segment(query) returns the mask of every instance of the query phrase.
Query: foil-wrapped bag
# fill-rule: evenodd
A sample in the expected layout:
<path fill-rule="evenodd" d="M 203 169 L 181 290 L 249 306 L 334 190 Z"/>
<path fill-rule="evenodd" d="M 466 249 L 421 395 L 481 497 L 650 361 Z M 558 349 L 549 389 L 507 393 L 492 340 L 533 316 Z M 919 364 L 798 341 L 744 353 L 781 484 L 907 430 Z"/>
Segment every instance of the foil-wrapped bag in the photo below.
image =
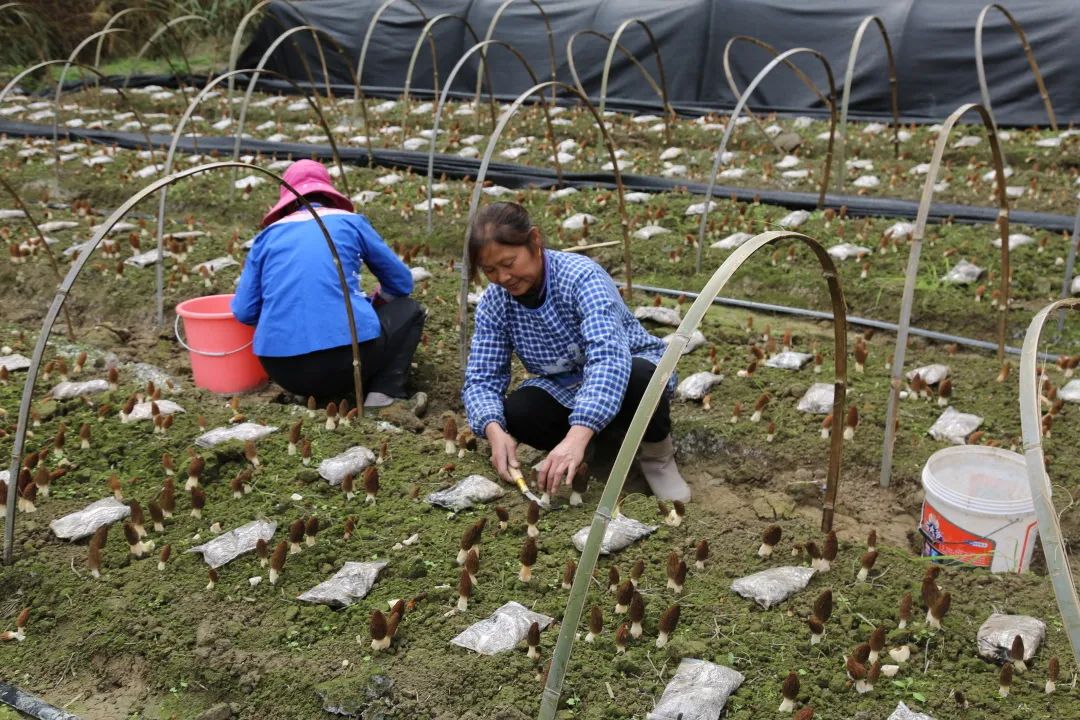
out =
<path fill-rule="evenodd" d="M 928 385 L 936 385 L 949 376 L 951 372 L 950 366 L 942 364 L 932 364 L 911 370 L 906 374 L 906 378 L 911 381 L 917 373 Z"/>
<path fill-rule="evenodd" d="M 49 394 L 54 400 L 65 400 L 108 391 L 110 389 L 109 384 L 106 380 L 102 379 L 91 380 L 78 382 L 64 381 L 59 383 L 53 387 Z"/>
<path fill-rule="evenodd" d="M 913 224 L 905 221 L 900 221 L 895 223 L 885 230 L 883 235 L 888 238 L 897 241 L 912 237 L 915 228 Z"/>
<path fill-rule="evenodd" d="M 967 437 L 982 424 L 983 418 L 973 414 L 961 413 L 950 405 L 938 418 L 928 431 L 933 438 L 940 441 L 947 441 L 958 446 L 965 443 Z"/>
<path fill-rule="evenodd" d="M 927 714 L 915 711 L 907 707 L 905 703 L 901 701 L 891 715 L 886 720 L 935 720 L 933 717 Z"/>
<path fill-rule="evenodd" d="M 156 248 L 146 252 L 131 256 L 124 260 L 124 265 L 141 268 L 144 268 L 157 262 L 159 256 Z M 167 250 L 163 251 L 164 257 L 171 257 L 174 255 Z"/>
<path fill-rule="evenodd" d="M 209 274 L 213 275 L 226 268 L 240 264 L 233 258 L 226 256 L 222 256 L 200 263 L 192 267 L 192 273 L 197 274 L 201 273 L 201 269 L 205 267 Z"/>
<path fill-rule="evenodd" d="M 711 247 L 715 249 L 722 249 L 726 250 L 738 248 L 754 236 L 745 232 L 736 232 L 712 244 Z"/>
<path fill-rule="evenodd" d="M 681 400 L 701 400 L 712 388 L 723 380 L 724 376 L 706 371 L 691 374 L 679 383 L 675 391 L 675 398 Z"/>
<path fill-rule="evenodd" d="M 151 420 L 153 416 L 152 411 L 152 405 L 156 402 L 160 414 L 164 416 L 185 412 L 184 408 L 172 401 L 163 399 L 152 402 L 149 401 L 135 404 L 131 411 L 123 422 L 132 422 L 142 420 Z"/>
<path fill-rule="evenodd" d="M 849 243 L 841 243 L 828 248 L 827 252 L 832 257 L 841 260 L 845 260 L 851 258 L 861 258 L 871 253 L 871 249 Z"/>
<path fill-rule="evenodd" d="M 277 525 L 275 521 L 256 520 L 227 532 L 204 544 L 191 548 L 187 552 L 202 554 L 205 561 L 212 568 L 217 568 L 226 564 L 240 555 L 254 550 L 259 539 L 269 542 L 273 536 Z"/>
<path fill-rule="evenodd" d="M 755 601 L 765 610 L 805 588 L 816 571 L 812 568 L 799 566 L 785 566 L 765 570 L 737 579 L 732 584 L 732 590 L 741 596 Z"/>
<path fill-rule="evenodd" d="M 835 387 L 831 384 L 821 383 L 814 383 L 798 401 L 797 408 L 800 411 L 813 414 L 829 414 L 833 408 Z"/>
<path fill-rule="evenodd" d="M 503 496 L 504 490 L 500 485 L 480 475 L 470 475 L 449 488 L 437 491 L 430 494 L 425 498 L 425 502 L 459 512 L 476 504 L 484 503 Z"/>
<path fill-rule="evenodd" d="M 636 541 L 647 536 L 655 531 L 658 527 L 648 525 L 620 513 L 615 515 L 608 524 L 601 542 L 600 553 L 606 555 L 624 549 Z M 580 529 L 572 537 L 572 542 L 579 552 L 583 551 L 592 525 Z"/>
<path fill-rule="evenodd" d="M 235 440 L 243 442 L 249 440 L 259 440 L 277 431 L 277 427 L 248 422 L 216 428 L 206 432 L 195 439 L 195 445 L 202 448 L 209 448 L 225 442 Z"/>
<path fill-rule="evenodd" d="M 140 362 L 131 365 L 130 372 L 134 377 L 143 382 L 153 382 L 156 387 L 165 391 L 170 390 L 177 393 L 182 387 L 182 382 L 158 367 L 148 363 Z"/>
<path fill-rule="evenodd" d="M 356 475 L 375 462 L 375 454 L 368 448 L 361 446 L 355 446 L 332 458 L 325 459 L 318 465 L 318 472 L 320 476 L 328 481 L 331 486 L 338 486 L 347 475 Z"/>
<path fill-rule="evenodd" d="M 800 370 L 813 360 L 813 355 L 804 353 L 789 351 L 785 351 L 772 356 L 766 362 L 767 367 L 789 370 Z"/>
<path fill-rule="evenodd" d="M 941 279 L 945 283 L 961 285 L 972 283 L 979 279 L 985 271 L 985 270 L 966 260 L 961 260 L 948 271 Z"/>
<path fill-rule="evenodd" d="M 634 316 L 639 320 L 648 320 L 659 324 L 677 327 L 681 324 L 681 317 L 677 309 L 667 307 L 641 306 L 634 309 Z"/>
<path fill-rule="evenodd" d="M 388 564 L 384 561 L 376 562 L 346 562 L 342 568 L 330 578 L 298 596 L 299 600 L 309 602 L 326 604 L 332 607 L 346 607 L 352 605 L 354 601 L 364 598 L 376 582 L 380 571 Z"/>
<path fill-rule="evenodd" d="M 1034 655 L 1045 637 L 1046 627 L 1045 622 L 1030 616 L 993 613 L 982 625 L 977 632 L 978 654 L 985 659 L 994 662 L 1004 662 L 1008 660 L 1009 653 L 1015 636 L 1021 636 L 1024 646 L 1024 660 L 1029 661 Z"/>
<path fill-rule="evenodd" d="M 514 601 L 509 601 L 495 611 L 491 616 L 468 627 L 449 642 L 453 644 L 486 655 L 491 655 L 512 650 L 527 636 L 528 630 L 533 622 L 538 623 L 542 631 L 553 622 L 553 618 L 534 612 Z"/>
<path fill-rule="evenodd" d="M 10 372 L 28 369 L 31 363 L 29 358 L 17 353 L 16 354 L 4 355 L 0 356 L 0 367 L 4 367 Z"/>
<path fill-rule="evenodd" d="M 742 674 L 730 668 L 699 659 L 683 658 L 675 674 L 667 685 L 659 701 L 651 712 L 646 716 L 646 720 L 715 720 L 720 717 L 730 695 L 736 691 L 745 679 Z"/>
<path fill-rule="evenodd" d="M 1070 402 L 1080 403 L 1080 379 L 1073 379 L 1058 391 L 1058 396 L 1064 400 Z"/>
<path fill-rule="evenodd" d="M 68 540 L 78 540 L 91 535 L 100 527 L 114 523 L 129 516 L 131 511 L 128 505 L 110 496 L 96 501 L 78 511 L 59 518 L 50 523 L 50 528 L 59 539 Z"/>
<path fill-rule="evenodd" d="M 684 347 L 681 354 L 685 355 L 693 351 L 706 344 L 706 338 L 699 330 L 695 330 Z M 675 337 L 676 333 L 671 333 L 660 339 L 666 344 L 670 344 Z"/>
<path fill-rule="evenodd" d="M 810 219 L 811 214 L 804 210 L 796 210 L 789 213 L 776 222 L 778 226 L 787 229 L 792 229 L 800 226 Z"/>

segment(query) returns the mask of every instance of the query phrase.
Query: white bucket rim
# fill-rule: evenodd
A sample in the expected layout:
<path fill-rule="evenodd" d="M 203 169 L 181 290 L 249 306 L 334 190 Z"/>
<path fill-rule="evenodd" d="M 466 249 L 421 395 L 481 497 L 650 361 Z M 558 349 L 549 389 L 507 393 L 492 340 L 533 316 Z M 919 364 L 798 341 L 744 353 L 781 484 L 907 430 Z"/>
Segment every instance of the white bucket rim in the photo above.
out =
<path fill-rule="evenodd" d="M 974 445 L 962 445 L 938 450 L 927 461 L 922 470 L 922 483 L 925 490 L 939 500 L 963 511 L 988 517 L 1020 517 L 1035 514 L 1034 499 L 1029 495 L 1026 499 L 1010 501 L 998 501 L 976 498 L 956 491 L 942 484 L 933 473 L 934 462 L 955 455 L 982 455 L 993 457 L 997 460 L 1012 463 L 1020 466 L 1022 475 L 1026 481 L 1026 462 L 1023 456 L 1005 449 Z M 1029 489 L 1025 481 L 1024 488 Z"/>

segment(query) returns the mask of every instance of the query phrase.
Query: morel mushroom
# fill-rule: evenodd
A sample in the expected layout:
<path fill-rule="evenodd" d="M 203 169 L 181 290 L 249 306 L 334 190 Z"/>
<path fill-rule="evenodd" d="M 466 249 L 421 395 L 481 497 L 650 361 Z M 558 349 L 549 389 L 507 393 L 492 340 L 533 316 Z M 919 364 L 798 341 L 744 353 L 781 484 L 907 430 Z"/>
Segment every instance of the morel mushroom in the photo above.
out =
<path fill-rule="evenodd" d="M 590 611 L 589 624 L 589 631 L 585 637 L 585 642 L 590 643 L 594 642 L 595 638 L 601 634 L 603 629 L 603 618 L 602 609 L 597 605 L 593 605 Z"/>
<path fill-rule="evenodd" d="M 366 496 L 365 501 L 366 504 L 374 504 L 376 501 L 376 496 L 380 487 L 380 479 L 378 469 L 374 466 L 370 466 L 364 470 L 363 477 Z"/>
<path fill-rule="evenodd" d="M 782 683 L 781 692 L 783 698 L 777 712 L 783 712 L 790 713 L 795 710 L 795 705 L 800 687 L 799 675 L 795 672 L 790 672 Z"/>
<path fill-rule="evenodd" d="M 537 546 L 534 537 L 527 537 L 523 545 L 520 555 L 521 566 L 519 572 L 519 580 L 523 583 L 529 583 L 532 577 L 532 569 L 536 562 L 537 556 Z"/>
<path fill-rule="evenodd" d="M 767 558 L 771 555 L 775 547 L 780 541 L 782 537 L 782 531 L 779 525 L 770 525 L 764 532 L 762 536 L 762 541 L 757 554 L 762 558 Z"/>
<path fill-rule="evenodd" d="M 271 557 L 269 575 L 269 581 L 271 585 L 275 585 L 283 570 L 286 559 L 288 548 L 288 543 L 283 540 L 278 543 Z"/>
<path fill-rule="evenodd" d="M 661 616 L 659 624 L 659 633 L 656 642 L 656 647 L 661 648 L 666 645 L 671 635 L 675 630 L 679 620 L 681 612 L 681 605 L 675 604 L 668 608 Z"/>

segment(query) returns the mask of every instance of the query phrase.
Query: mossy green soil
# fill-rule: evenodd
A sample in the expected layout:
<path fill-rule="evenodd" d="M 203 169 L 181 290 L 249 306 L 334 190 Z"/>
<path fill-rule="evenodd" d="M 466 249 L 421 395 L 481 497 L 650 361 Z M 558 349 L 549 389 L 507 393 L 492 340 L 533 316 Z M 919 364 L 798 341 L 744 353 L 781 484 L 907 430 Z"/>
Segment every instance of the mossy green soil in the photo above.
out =
<path fill-rule="evenodd" d="M 601 467 L 582 508 L 548 512 L 541 518 L 540 555 L 532 584 L 516 580 L 526 507 L 507 487 L 511 526 L 499 533 L 490 507 L 453 516 L 413 500 L 475 471 L 491 475 L 483 450 L 450 459 L 441 450 L 442 413 L 460 412 L 454 270 L 470 185 L 452 182 L 436 194 L 449 199 L 429 237 L 414 204 L 425 198 L 415 175 L 385 189 L 373 181 L 386 172 L 356 169 L 348 173 L 352 189 L 382 190 L 364 210 L 387 239 L 405 249 L 426 246 L 413 261 L 434 274 L 416 290 L 430 312 L 414 383 L 432 397 L 426 420 L 399 434 L 378 430 L 374 418 L 332 432 L 271 390 L 239 398 L 242 414 L 284 428 L 301 417 L 316 462 L 355 444 L 389 446 L 376 505 L 351 502 L 286 453 L 284 431 L 261 441 L 253 493 L 234 501 L 227 482 L 247 465 L 238 445 L 205 450 L 207 503 L 202 521 L 189 516 L 186 496 L 155 544 L 172 544 L 172 558 L 162 573 L 152 558 L 132 560 L 119 527 L 110 532 L 101 580 L 88 576 L 86 543 L 59 543 L 47 523 L 107 494 L 106 478 L 120 476 L 124 495 L 147 505 L 162 486 L 161 453 L 185 459 L 203 416 L 211 427 L 229 422 L 225 399 L 192 389 L 185 356 L 168 331 L 153 327 L 152 271 L 129 268 L 117 279 L 114 260 L 93 260 L 70 296 L 80 340 L 72 344 L 59 323 L 47 358 L 90 352 L 86 377 L 102 377 L 106 354 L 158 364 L 183 381 L 175 400 L 187 409 L 165 435 L 154 435 L 150 423 L 120 424 L 114 411 L 143 384 L 122 369 L 122 387 L 85 403 L 46 401 L 56 373 L 35 388 L 35 406 L 42 418 L 26 451 L 48 446 L 62 421 L 69 430 L 64 456 L 72 466 L 33 513 L 18 515 L 15 564 L 0 573 L 0 615 L 7 630 L 22 606 L 32 607 L 27 641 L 0 646 L 5 678 L 87 718 L 192 717 L 223 701 L 244 718 L 321 718 L 328 703 L 365 717 L 522 718 L 534 715 L 540 699 L 539 667 L 519 650 L 489 658 L 449 645 L 449 639 L 511 598 L 559 620 L 568 594 L 560 587 L 563 565 L 577 555 L 568 537 L 589 522 L 606 474 Z M 867 369 L 848 378 L 863 423 L 844 449 L 837 520 L 842 550 L 831 572 L 814 578 L 807 590 L 766 612 L 730 592 L 731 579 L 770 566 L 807 561 L 789 554 L 794 544 L 819 537 L 820 499 L 828 452 L 817 417 L 796 412 L 794 403 L 810 383 L 832 377 L 831 325 L 756 315 L 753 334 L 745 331 L 747 313 L 714 308 L 702 326 L 708 345 L 682 359 L 680 375 L 712 367 L 710 345 L 726 379 L 712 394 L 712 410 L 681 402 L 673 407 L 680 460 L 698 499 L 680 528 L 664 526 L 652 500 L 631 487 L 622 511 L 660 527 L 651 537 L 600 563 L 596 578 L 645 560 L 646 635 L 623 655 L 615 654 L 613 598 L 595 581 L 587 601 L 604 610 L 605 631 L 596 644 L 576 643 L 560 713 L 565 718 L 645 717 L 683 657 L 700 657 L 734 667 L 747 678 L 728 703 L 728 718 L 772 716 L 787 672 L 801 673 L 800 699 L 826 718 L 886 717 L 900 699 L 939 718 L 1079 716 L 1080 701 L 1070 685 L 1075 670 L 1047 579 L 1038 571 L 1016 576 L 947 567 L 939 582 L 954 598 L 943 632 L 930 634 L 918 617 L 907 637 L 896 630 L 896 606 L 904 591 L 916 595 L 926 563 L 912 540 L 921 494 L 918 471 L 940 444 L 925 434 L 941 410 L 931 402 L 903 402 L 894 483 L 885 491 L 877 483 L 892 336 L 873 335 Z M 4 173 L 25 196 L 38 220 L 76 218 L 81 227 L 56 233 L 64 248 L 145 183 L 130 174 L 150 161 L 123 151 L 99 170 L 65 162 L 57 191 L 50 167 L 16 158 L 17 145 L 1 149 Z M 974 290 L 939 283 L 946 266 L 964 256 L 1000 276 L 989 227 L 930 227 L 916 299 L 915 323 L 992 341 L 996 316 L 988 301 L 973 303 Z M 190 250 L 187 266 L 225 254 L 228 244 L 245 239 L 276 192 L 265 186 L 231 196 L 231 172 L 189 181 L 171 190 L 168 230 L 204 229 Z M 839 264 L 851 313 L 895 321 L 907 245 L 876 255 L 878 240 L 894 219 L 851 220 L 815 213 L 802 230 L 830 245 L 845 240 L 874 248 L 866 281 L 857 260 Z M 316 545 L 288 558 L 280 583 L 271 587 L 254 556 L 244 556 L 223 567 L 216 588 L 206 591 L 207 567 L 186 549 L 208 539 L 213 521 L 228 529 L 261 516 L 285 525 L 307 514 L 324 525 Z M 1013 446 L 1020 436 L 1015 368 L 1006 383 L 993 382 L 1000 366 L 993 357 L 914 340 L 908 352 L 908 367 L 946 361 L 953 369 L 956 408 L 984 416 L 985 440 Z M 727 253 L 706 249 L 705 272 L 696 275 L 687 236 L 697 224 L 682 214 L 693 198 L 676 192 L 630 208 L 632 230 L 654 220 L 672 233 L 633 243 L 634 282 L 696 291 Z M 789 263 L 786 245 L 760 253 L 738 272 L 724 294 L 817 309 L 828 307 L 820 272 L 802 248 Z M 1033 614 L 1047 621 L 1048 638 L 1007 699 L 997 697 L 997 667 L 977 658 L 974 632 L 992 610 Z M 2 343 L 28 355 L 56 281 L 40 253 L 22 265 L 0 264 L 3 312 Z M 1009 342 L 1016 345 L 1031 315 L 1059 289 L 1064 240 L 1049 234 L 1042 252 L 1032 245 L 1015 251 Z M 581 239 L 557 228 L 572 211 L 596 214 L 588 241 L 619 238 L 611 191 L 585 192 L 555 203 L 539 190 L 511 194 L 528 205 L 554 246 L 567 247 Z M 878 624 L 890 629 L 890 643 L 911 639 L 914 655 L 895 679 L 862 696 L 846 685 L 842 658 Z M 353 559 L 390 561 L 369 597 L 341 611 L 301 603 L 294 598 Z M 1079 521 L 1068 500 L 1080 489 L 1075 408 L 1065 408 L 1046 442 L 1057 503 L 1073 539 Z M 736 378 L 768 324 L 774 337 L 791 328 L 797 349 L 817 349 L 825 356 L 821 376 L 762 368 L 752 378 Z M 452 613 L 459 570 L 453 561 L 461 533 L 480 516 L 487 516 L 477 592 L 465 613 Z M 769 229 L 785 210 L 719 201 L 709 242 L 739 230 Z M 388 653 L 368 648 L 367 617 L 395 598 L 416 599 Z M 187 297 L 231 290 L 238 269 L 186 282 L 170 259 L 165 308 Z M 714 553 L 703 572 L 692 571 L 681 596 L 665 589 L 664 562 L 673 550 L 692 562 L 694 545 L 704 537 Z M 810 648 L 804 615 L 825 587 L 838 599 L 824 644 Z M 4 431 L 0 455 L 10 455 L 22 374 L 0 389 Z M 854 579 L 870 527 L 880 530 L 882 552 L 870 584 Z M 684 607 L 680 624 L 667 648 L 654 647 L 659 614 L 676 601 Z M 763 391 L 772 396 L 762 423 L 728 422 L 735 402 L 749 409 Z M 786 537 L 770 562 L 755 556 L 762 529 L 779 521 Z M 1062 690 L 1048 698 L 1041 690 L 1051 655 L 1062 659 Z M 592 255 L 622 280 L 622 249 L 607 247 Z M 1077 354 L 1075 322 L 1046 351 Z M 0 225 L 11 243 L 31 237 L 21 223 Z M 91 449 L 79 450 L 76 432 L 84 421 L 92 427 Z M 94 213 L 82 218 L 65 205 L 76 198 L 89 201 Z M 550 656 L 558 622 L 542 636 L 541 653 Z M 357 533 L 346 542 L 341 528 L 349 515 L 357 518 Z M 98 424 L 95 406 L 109 402 L 114 412 Z M 154 208 L 144 203 L 132 217 L 149 221 Z M 420 542 L 394 551 L 393 546 L 416 532 Z M 952 697 L 961 690 L 971 706 L 960 710 Z M 776 439 L 766 443 L 765 425 L 776 423 Z M 639 293 L 630 304 L 650 304 L 653 297 Z M 153 235 L 135 230 L 145 248 Z M 407 414 L 388 419 L 409 426 Z"/>

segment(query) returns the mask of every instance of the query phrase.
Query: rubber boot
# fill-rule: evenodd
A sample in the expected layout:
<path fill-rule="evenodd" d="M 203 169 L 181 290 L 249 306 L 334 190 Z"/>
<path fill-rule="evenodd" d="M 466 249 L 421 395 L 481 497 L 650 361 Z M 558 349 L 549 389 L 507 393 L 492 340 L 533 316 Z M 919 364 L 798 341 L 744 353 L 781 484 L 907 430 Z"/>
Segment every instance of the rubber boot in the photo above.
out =
<path fill-rule="evenodd" d="M 641 441 L 638 459 L 639 464 L 646 481 L 655 496 L 659 499 L 670 501 L 678 500 L 687 503 L 691 498 L 691 490 L 680 474 L 674 458 L 674 450 L 672 438 L 670 434 L 664 440 L 654 443 Z"/>

